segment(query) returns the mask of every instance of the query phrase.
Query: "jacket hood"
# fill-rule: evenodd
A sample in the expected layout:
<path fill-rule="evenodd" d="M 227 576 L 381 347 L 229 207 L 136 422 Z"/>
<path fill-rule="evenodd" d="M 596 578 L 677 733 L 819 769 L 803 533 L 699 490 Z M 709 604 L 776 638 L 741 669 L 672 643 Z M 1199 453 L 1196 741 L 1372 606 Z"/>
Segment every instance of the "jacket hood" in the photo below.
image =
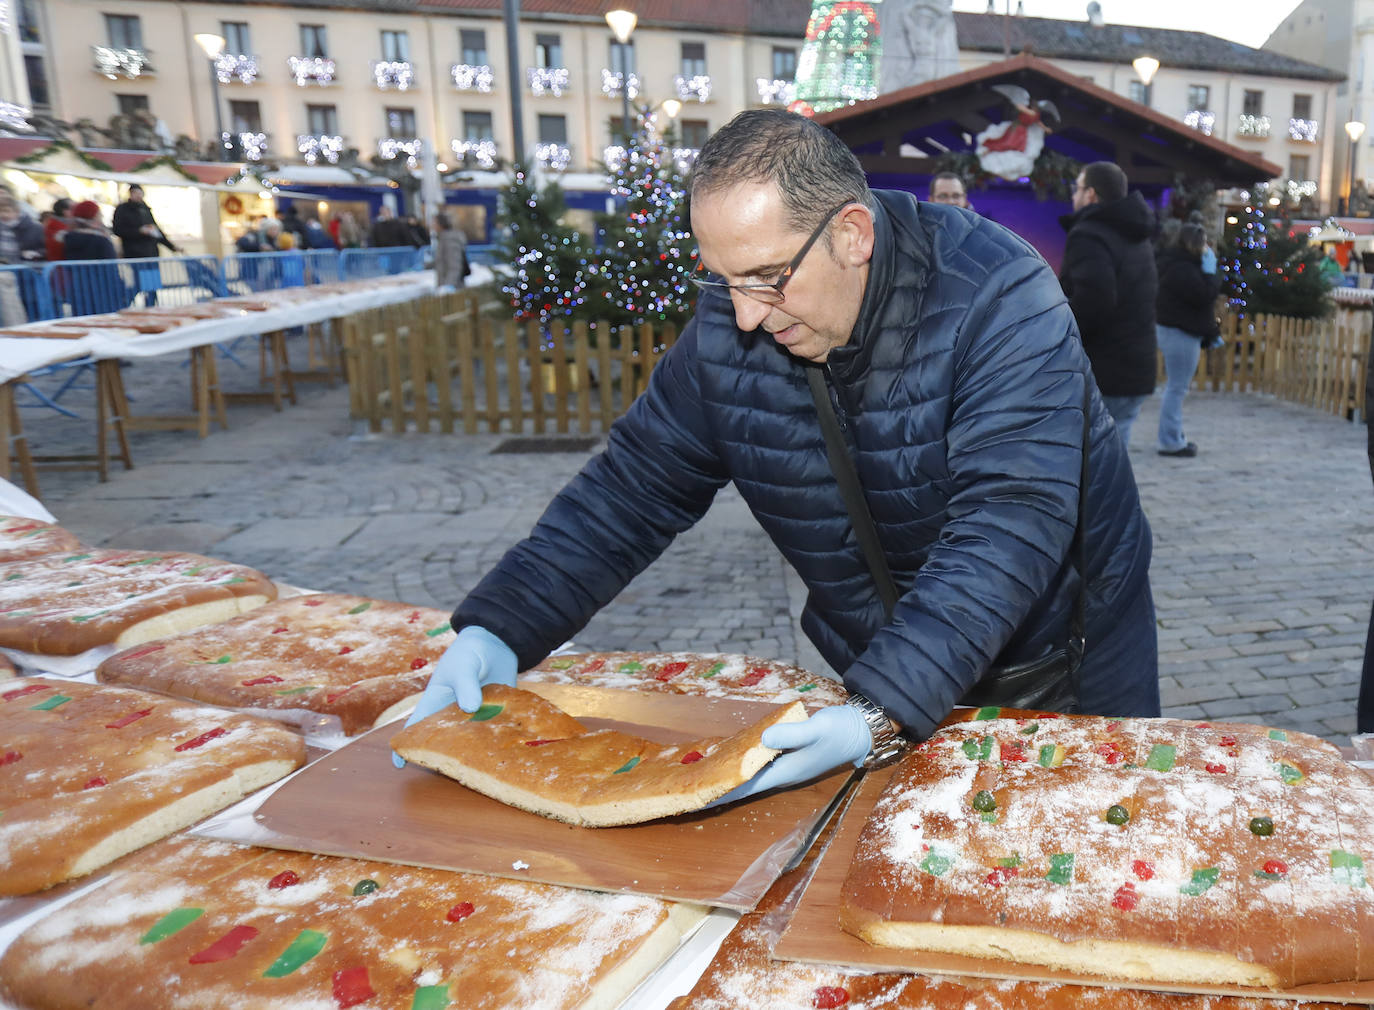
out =
<path fill-rule="evenodd" d="M 1106 203 L 1091 204 L 1074 213 L 1061 216 L 1059 222 L 1066 232 L 1082 221 L 1092 220 L 1117 231 L 1130 242 L 1150 238 L 1154 230 L 1154 213 L 1138 191 L 1131 191 L 1122 199 Z"/>

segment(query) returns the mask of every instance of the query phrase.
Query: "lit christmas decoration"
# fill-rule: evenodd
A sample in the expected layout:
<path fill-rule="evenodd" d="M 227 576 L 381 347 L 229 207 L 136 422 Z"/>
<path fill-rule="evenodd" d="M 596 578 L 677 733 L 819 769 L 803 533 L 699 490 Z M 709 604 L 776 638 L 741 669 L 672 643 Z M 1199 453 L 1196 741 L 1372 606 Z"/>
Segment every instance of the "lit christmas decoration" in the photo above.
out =
<path fill-rule="evenodd" d="M 414 86 L 414 71 L 411 63 L 404 61 L 373 61 L 371 65 L 375 83 L 378 89 L 406 91 Z"/>
<path fill-rule="evenodd" d="M 571 161 L 571 149 L 566 145 L 555 143 L 541 143 L 536 145 L 534 150 L 536 161 L 553 171 L 560 172 L 566 171 Z"/>
<path fill-rule="evenodd" d="M 1209 111 L 1191 110 L 1185 115 L 1184 120 L 1186 125 L 1206 135 L 1210 136 L 1213 132 L 1215 121 L 1215 114 Z"/>
<path fill-rule="evenodd" d="M 689 77 L 678 75 L 674 77 L 677 96 L 683 101 L 695 100 L 699 102 L 705 102 L 710 99 L 711 91 L 711 77 L 707 75 L 697 75 Z"/>
<path fill-rule="evenodd" d="M 479 167 L 485 169 L 492 169 L 496 167 L 497 157 L 497 149 L 495 141 L 491 139 L 479 140 L 454 140 L 450 145 L 457 159 L 464 165 Z"/>
<path fill-rule="evenodd" d="M 1271 122 L 1268 116 L 1259 116 L 1243 114 L 1239 118 L 1237 128 L 1237 134 L 1244 137 L 1267 138 L 1270 134 Z"/>
<path fill-rule="evenodd" d="M 453 64 L 450 70 L 451 78 L 456 89 L 460 91 L 475 91 L 481 93 L 491 93 L 494 86 L 494 73 L 489 65 Z"/>
<path fill-rule="evenodd" d="M 623 75 L 606 68 L 602 68 L 601 73 L 603 95 L 619 97 L 621 92 Z M 636 99 L 640 93 L 640 81 L 636 74 L 631 73 L 628 79 L 629 99 Z"/>
<path fill-rule="evenodd" d="M 235 134 L 228 132 L 221 133 L 221 139 L 226 149 L 232 151 L 236 144 L 245 161 L 260 161 L 265 154 L 267 138 L 265 133 L 242 132 Z"/>
<path fill-rule="evenodd" d="M 1286 189 L 1289 201 L 1295 203 L 1307 197 L 1315 197 L 1319 187 L 1315 180 L 1297 180 L 1291 179 L 1286 182 Z"/>
<path fill-rule="evenodd" d="M 568 208 L 560 185 L 551 181 L 538 190 L 531 176 L 517 165 L 507 188 L 501 194 L 498 207 L 498 224 L 501 236 L 495 252 L 496 261 L 504 266 L 502 288 L 518 320 L 538 319 L 544 325 L 555 319 L 567 319 L 580 311 L 585 300 L 587 244 L 583 235 L 559 222 Z"/>
<path fill-rule="evenodd" d="M 331 164 L 336 164 L 343 150 L 343 141 L 340 136 L 328 135 L 297 135 L 298 151 L 303 155 L 305 162 L 309 165 L 314 165 L 318 160 L 323 159 Z"/>
<path fill-rule="evenodd" d="M 881 28 L 875 4 L 856 0 L 813 0 L 805 41 L 797 66 L 795 98 L 789 107 L 804 114 L 817 113 L 876 97 L 878 92 L 878 68 L 881 56 Z"/>
<path fill-rule="evenodd" d="M 288 57 L 289 68 L 297 86 L 302 87 L 312 84 L 320 86 L 326 86 L 334 83 L 336 72 L 335 60 L 315 57 Z"/>
<path fill-rule="evenodd" d="M 1288 126 L 1290 139 L 1302 142 L 1315 143 L 1317 138 L 1319 121 L 1311 119 L 1291 118 Z"/>
<path fill-rule="evenodd" d="M 775 104 L 788 105 L 796 99 L 796 84 L 792 81 L 775 79 L 757 78 L 756 83 L 757 90 L 761 103 L 766 105 Z"/>
<path fill-rule="evenodd" d="M 419 167 L 422 148 L 421 140 L 414 138 L 394 138 L 389 137 L 378 140 L 378 153 L 381 158 L 390 160 L 404 154 L 408 168 L 415 169 Z"/>
<path fill-rule="evenodd" d="M 227 85 L 233 83 L 252 84 L 256 82 L 261 74 L 257 56 L 242 54 L 222 53 L 215 59 L 216 74 L 220 83 Z"/>
<path fill-rule="evenodd" d="M 96 70 L 111 80 L 117 80 L 121 77 L 135 79 L 145 74 L 154 72 L 148 52 L 141 50 L 100 46 L 92 46 Z"/>
<path fill-rule="evenodd" d="M 539 97 L 548 94 L 557 97 L 561 96 L 570 88 L 570 71 L 566 68 L 527 68 L 527 78 L 532 94 Z"/>
<path fill-rule="evenodd" d="M 1261 184 L 1251 193 L 1241 194 L 1248 203 L 1236 224 L 1227 229 L 1232 241 L 1229 257 L 1219 254 L 1219 265 L 1230 302 L 1248 316 L 1263 313 L 1312 319 L 1328 311 L 1330 284 L 1320 269 L 1323 252 L 1320 246 L 1308 243 L 1308 235 L 1296 232 L 1281 215 L 1270 218 L 1265 213 L 1273 195 L 1268 184 Z"/>

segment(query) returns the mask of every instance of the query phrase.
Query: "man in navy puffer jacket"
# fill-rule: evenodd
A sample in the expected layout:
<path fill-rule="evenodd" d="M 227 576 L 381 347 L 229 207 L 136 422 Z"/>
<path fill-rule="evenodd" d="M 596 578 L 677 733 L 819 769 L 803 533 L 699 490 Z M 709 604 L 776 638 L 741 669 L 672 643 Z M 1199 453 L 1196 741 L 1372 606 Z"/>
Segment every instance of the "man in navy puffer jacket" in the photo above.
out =
<path fill-rule="evenodd" d="M 412 721 L 455 701 L 472 712 L 484 683 L 507 682 L 572 635 L 707 510 L 717 489 L 731 481 L 810 590 L 802 626 L 857 699 L 795 724 L 773 728 L 764 742 L 786 752 L 731 798 L 804 780 L 847 761 L 862 764 L 890 751 L 891 733 L 924 739 L 992 666 L 1033 660 L 1065 645 L 1079 578 L 1069 556 L 1077 515 L 1087 361 L 1057 278 L 1035 251 L 1007 230 L 961 210 L 918 202 L 906 193 L 870 192 L 858 161 L 833 134 L 802 116 L 766 109 L 742 113 L 710 139 L 700 155 L 692 179 L 692 221 L 707 279 L 694 319 L 653 373 L 649 388 L 611 430 L 606 449 L 558 494 L 528 538 L 514 547 L 457 608 L 452 622 L 461 635 L 438 665 Z M 1087 648 L 1080 674 L 1080 711 L 1121 715 L 1159 714 L 1154 617 L 1147 576 L 1152 542 L 1125 453 L 1094 389 L 1090 401 L 1090 483 L 1086 508 Z M 823 368 L 900 597 L 888 621 L 829 465 L 805 372 Z"/>

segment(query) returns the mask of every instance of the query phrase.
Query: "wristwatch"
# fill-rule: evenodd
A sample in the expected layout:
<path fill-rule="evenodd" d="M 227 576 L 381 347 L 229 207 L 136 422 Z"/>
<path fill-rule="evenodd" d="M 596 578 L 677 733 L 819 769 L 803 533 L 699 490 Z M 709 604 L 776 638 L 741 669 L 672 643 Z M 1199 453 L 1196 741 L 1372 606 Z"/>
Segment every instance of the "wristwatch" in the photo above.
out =
<path fill-rule="evenodd" d="M 872 748 L 862 763 L 864 770 L 886 766 L 896 760 L 905 749 L 906 741 L 896 729 L 883 709 L 865 696 L 851 692 L 845 702 L 856 709 L 864 719 L 872 735 Z"/>

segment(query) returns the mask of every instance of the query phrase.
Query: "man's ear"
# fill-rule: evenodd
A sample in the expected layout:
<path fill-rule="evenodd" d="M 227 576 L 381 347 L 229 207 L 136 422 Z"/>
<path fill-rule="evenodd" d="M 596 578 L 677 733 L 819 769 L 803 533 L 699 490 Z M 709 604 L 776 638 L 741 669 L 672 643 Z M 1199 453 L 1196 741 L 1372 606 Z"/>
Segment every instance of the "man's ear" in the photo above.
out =
<path fill-rule="evenodd" d="M 837 246 L 837 253 L 843 261 L 853 266 L 861 266 L 872 260 L 875 238 L 874 219 L 872 211 L 861 203 L 853 203 L 846 207 L 839 216 L 841 241 Z"/>

